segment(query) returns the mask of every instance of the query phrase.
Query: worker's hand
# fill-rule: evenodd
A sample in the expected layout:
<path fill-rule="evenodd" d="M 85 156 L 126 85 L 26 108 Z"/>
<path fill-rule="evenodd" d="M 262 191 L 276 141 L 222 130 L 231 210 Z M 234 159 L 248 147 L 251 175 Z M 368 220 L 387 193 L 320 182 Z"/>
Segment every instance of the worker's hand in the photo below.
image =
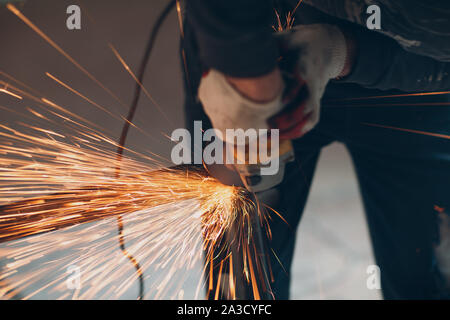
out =
<path fill-rule="evenodd" d="M 320 102 L 329 80 L 347 75 L 351 69 L 353 53 L 353 46 L 348 46 L 352 39 L 345 36 L 337 26 L 322 24 L 302 25 L 277 34 L 283 51 L 283 60 L 287 60 L 293 70 L 286 70 L 292 74 L 292 81 L 296 82 L 285 99 L 287 106 L 283 111 L 270 119 L 271 127 L 280 128 L 280 138 L 289 139 L 297 138 L 309 131 L 318 123 L 320 112 Z M 294 56 L 294 64 L 290 62 Z"/>
<path fill-rule="evenodd" d="M 253 78 L 233 78 L 227 77 L 219 71 L 212 69 L 205 73 L 200 83 L 199 90 L 199 98 L 207 115 L 210 119 L 214 128 L 219 130 L 222 134 L 222 139 L 226 142 L 226 129 L 269 129 L 267 119 L 276 114 L 283 108 L 282 97 L 284 85 L 279 69 L 277 68 L 269 74 L 261 77 Z"/>
<path fill-rule="evenodd" d="M 278 34 L 283 52 L 283 60 L 294 60 L 294 64 L 287 63 L 287 67 L 291 67 L 292 80 L 288 82 L 286 90 L 278 68 L 270 74 L 256 78 L 230 78 L 215 70 L 211 70 L 204 75 L 201 81 L 199 89 L 199 97 L 206 113 L 210 118 L 214 128 L 219 129 L 226 142 L 226 129 L 266 129 L 270 127 L 280 129 L 280 139 L 292 139 L 299 138 L 314 127 L 319 122 L 320 108 L 320 101 L 329 80 L 349 73 L 352 62 L 352 55 L 348 49 L 350 41 L 341 31 L 338 27 L 324 24 L 316 25 L 302 25 Z"/>

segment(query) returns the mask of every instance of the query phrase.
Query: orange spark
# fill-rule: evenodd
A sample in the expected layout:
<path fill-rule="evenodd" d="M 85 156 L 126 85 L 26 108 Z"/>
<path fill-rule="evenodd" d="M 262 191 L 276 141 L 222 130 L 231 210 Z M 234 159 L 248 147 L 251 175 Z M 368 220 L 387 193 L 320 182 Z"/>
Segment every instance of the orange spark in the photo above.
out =
<path fill-rule="evenodd" d="M 149 99 L 157 108 L 161 115 L 163 115 L 170 124 L 174 124 L 171 121 L 163 111 L 161 107 L 152 96 L 139 80 L 128 65 L 115 48 L 112 44 L 108 44 L 116 57 L 125 69 L 132 77 L 136 83 L 140 86 L 144 93 Z"/>
<path fill-rule="evenodd" d="M 12 76 L 0 70 L 0 75 L 1 75 L 7 78 L 11 81 L 12 81 L 29 90 L 30 91 L 35 93 L 35 95 L 41 95 L 41 94 L 32 88 L 28 86 L 22 82 L 16 79 Z M 5 83 L 2 81 L 1 81 L 1 82 Z"/>
<path fill-rule="evenodd" d="M 2 92 L 9 95 L 14 97 L 20 100 L 22 100 L 22 97 L 9 91 L 5 88 L 0 88 L 0 92 Z"/>
<path fill-rule="evenodd" d="M 96 103 L 68 85 L 57 78 L 48 72 L 44 73 L 50 78 L 62 86 L 80 97 L 89 103 L 93 105 L 102 111 L 110 115 L 115 118 L 117 118 L 117 116 L 108 110 L 104 107 Z"/>
<path fill-rule="evenodd" d="M 408 107 L 429 106 L 427 107 L 438 106 L 450 106 L 450 102 L 428 102 L 424 103 L 395 103 L 375 104 L 371 104 L 349 105 L 326 105 L 323 107 L 330 108 L 346 108 L 365 107 L 398 107 L 403 106 Z"/>
<path fill-rule="evenodd" d="M 294 26 L 295 18 L 295 14 L 300 5 L 303 1 L 304 0 L 299 0 L 293 10 L 289 11 L 286 15 L 285 20 L 285 24 L 282 23 L 280 15 L 276 9 L 275 13 L 277 20 L 278 27 L 272 26 L 275 31 L 281 32 L 281 31 L 290 29 Z"/>
<path fill-rule="evenodd" d="M 232 300 L 236 300 L 236 294 L 235 281 L 233 271 L 233 263 L 232 254 L 230 254 L 229 259 L 229 289 L 231 297 Z"/>
<path fill-rule="evenodd" d="M 446 139 L 450 139 L 450 135 L 441 134 L 411 129 L 402 128 L 384 125 L 379 124 L 367 123 L 361 123 L 368 126 L 378 127 L 395 130 L 412 133 L 430 136 L 440 138 Z"/>
<path fill-rule="evenodd" d="M 219 274 L 217 281 L 215 296 L 214 300 L 218 300 L 221 286 L 221 280 L 223 264 L 224 260 L 223 259 L 220 263 Z"/>
<path fill-rule="evenodd" d="M 362 97 L 348 98 L 333 100 L 327 101 L 327 102 L 348 101 L 366 100 L 371 99 L 395 98 L 402 97 L 411 97 L 424 96 L 443 95 L 450 94 L 450 91 L 440 91 L 438 92 L 431 92 L 411 93 L 406 94 L 386 95 L 374 96 Z"/>

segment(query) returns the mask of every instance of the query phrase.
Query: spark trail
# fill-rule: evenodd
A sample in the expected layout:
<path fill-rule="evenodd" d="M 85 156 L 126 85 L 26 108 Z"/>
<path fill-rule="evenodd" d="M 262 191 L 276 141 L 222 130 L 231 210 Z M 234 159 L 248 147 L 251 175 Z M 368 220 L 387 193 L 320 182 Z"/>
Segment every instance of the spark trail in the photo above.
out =
<path fill-rule="evenodd" d="M 430 132 L 418 130 L 403 128 L 385 125 L 370 123 L 361 123 L 364 125 L 394 130 L 412 133 L 424 135 L 433 137 L 446 139 L 450 139 L 450 135 L 448 135 L 437 133 Z"/>
<path fill-rule="evenodd" d="M 1 88 L 0 91 L 2 93 L 4 93 L 13 97 L 17 99 L 22 100 L 23 98 L 21 96 L 14 93 L 10 91 L 5 87 L 6 88 Z"/>

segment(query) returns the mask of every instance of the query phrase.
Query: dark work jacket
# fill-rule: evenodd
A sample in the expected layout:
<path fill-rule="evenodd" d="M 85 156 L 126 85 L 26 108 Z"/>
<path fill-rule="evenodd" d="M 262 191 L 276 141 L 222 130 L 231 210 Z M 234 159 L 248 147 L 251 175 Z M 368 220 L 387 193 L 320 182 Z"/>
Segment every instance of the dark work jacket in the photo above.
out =
<path fill-rule="evenodd" d="M 356 83 L 363 87 L 384 90 L 396 89 L 404 91 L 433 91 L 450 89 L 450 1 L 446 0 L 311 0 L 303 0 L 295 13 L 295 24 L 325 23 L 338 25 L 350 31 L 357 41 L 357 57 L 351 74 L 338 82 Z M 273 35 L 273 27 L 277 25 L 275 11 L 276 9 L 283 22 L 286 14 L 296 6 L 298 0 L 187 0 L 186 19 L 194 32 L 202 63 L 208 67 L 215 68 L 230 76 L 243 77 L 250 77 L 262 75 L 271 71 L 276 65 L 279 54 L 276 42 Z M 381 10 L 381 30 L 369 30 L 366 26 L 366 21 L 369 16 L 366 11 L 370 4 L 377 4 Z"/>

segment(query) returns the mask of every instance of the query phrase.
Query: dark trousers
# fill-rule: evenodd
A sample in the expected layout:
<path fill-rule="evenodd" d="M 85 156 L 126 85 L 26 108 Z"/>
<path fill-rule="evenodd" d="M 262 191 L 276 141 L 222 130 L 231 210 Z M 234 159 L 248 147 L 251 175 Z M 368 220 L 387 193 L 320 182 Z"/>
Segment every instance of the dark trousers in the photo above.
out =
<path fill-rule="evenodd" d="M 425 299 L 448 298 L 445 282 L 439 270 L 434 249 L 441 242 L 439 211 L 450 214 L 450 107 L 436 104 L 450 101 L 449 95 L 341 101 L 348 98 L 395 94 L 400 92 L 385 92 L 367 89 L 353 84 L 330 83 L 322 104 L 321 119 L 316 128 L 298 140 L 293 141 L 296 154 L 296 161 L 288 165 L 284 181 L 279 187 L 281 199 L 275 208 L 287 220 L 288 224 L 276 218 L 271 221 L 272 239 L 270 244 L 283 264 L 284 269 L 273 259 L 272 264 L 275 280 L 273 291 L 277 299 L 289 299 L 290 272 L 297 230 L 307 198 L 320 152 L 323 147 L 335 141 L 345 144 L 351 155 L 357 175 L 364 205 L 377 264 L 381 272 L 381 282 L 384 299 Z M 195 43 L 189 40 L 189 31 L 187 29 L 184 48 L 187 59 L 186 92 L 186 115 L 188 127 L 192 126 L 194 120 L 203 120 L 205 129 L 209 122 L 195 96 L 202 70 L 195 48 Z M 409 132 L 373 125 L 378 125 L 415 130 L 424 132 Z M 443 136 L 433 136 L 425 133 L 437 133 Z"/>
<path fill-rule="evenodd" d="M 282 199 L 277 209 L 288 220 L 289 226 L 275 218 L 272 223 L 273 240 L 271 245 L 286 268 L 291 265 L 297 226 L 301 218 L 321 148 L 335 140 L 345 144 L 351 155 L 357 175 L 364 205 L 377 264 L 380 268 L 383 293 L 386 299 L 421 299 L 445 297 L 444 282 L 440 274 L 433 248 L 439 244 L 439 209 L 446 208 L 446 213 L 450 212 L 450 140 L 426 135 L 366 125 L 371 123 L 450 135 L 450 107 L 374 106 L 332 107 L 324 103 L 320 123 L 312 132 L 294 142 L 297 163 L 291 164 L 280 190 Z M 289 288 L 289 276 L 279 267 L 274 288 L 278 298 L 288 298 Z M 397 99 L 395 103 L 402 103 L 404 99 Z"/>

